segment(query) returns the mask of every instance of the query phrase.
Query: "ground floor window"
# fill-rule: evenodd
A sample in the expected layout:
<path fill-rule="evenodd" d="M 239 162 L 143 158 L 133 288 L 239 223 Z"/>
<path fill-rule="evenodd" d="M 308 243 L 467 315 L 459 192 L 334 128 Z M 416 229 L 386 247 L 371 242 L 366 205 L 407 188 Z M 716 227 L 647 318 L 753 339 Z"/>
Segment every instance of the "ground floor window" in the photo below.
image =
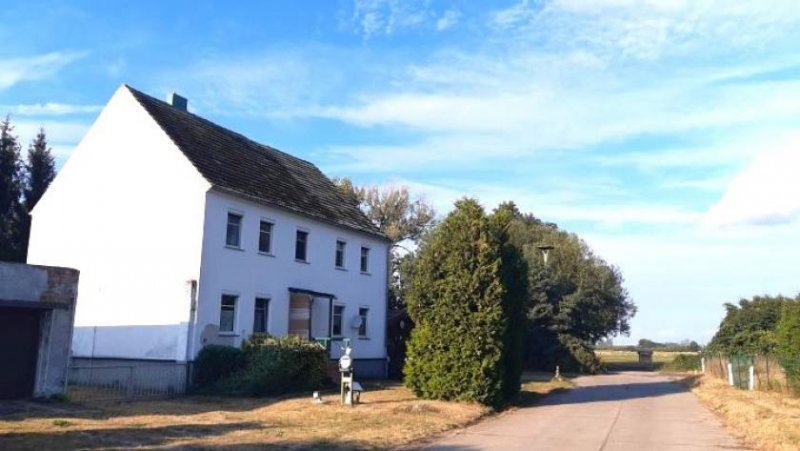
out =
<path fill-rule="evenodd" d="M 236 305 L 238 296 L 225 294 L 221 298 L 220 321 L 219 328 L 220 332 L 233 332 L 234 330 L 235 317 Z"/>
<path fill-rule="evenodd" d="M 360 323 L 359 327 L 358 332 L 359 337 L 367 337 L 367 322 L 369 309 L 364 307 L 359 308 Z"/>
<path fill-rule="evenodd" d="M 342 336 L 343 328 L 343 319 L 344 311 L 345 307 L 341 305 L 335 305 L 333 309 L 332 316 L 332 336 L 337 337 Z"/>
<path fill-rule="evenodd" d="M 254 318 L 253 333 L 267 333 L 268 321 L 268 315 L 269 299 L 256 297 L 254 305 Z"/>

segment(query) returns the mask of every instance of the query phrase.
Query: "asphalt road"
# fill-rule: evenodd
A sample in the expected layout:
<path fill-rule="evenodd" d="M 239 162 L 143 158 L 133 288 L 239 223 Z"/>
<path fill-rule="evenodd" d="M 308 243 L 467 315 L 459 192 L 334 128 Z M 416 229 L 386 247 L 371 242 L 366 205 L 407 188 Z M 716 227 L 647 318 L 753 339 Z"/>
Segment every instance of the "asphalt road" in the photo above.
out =
<path fill-rule="evenodd" d="M 614 374 L 576 378 L 578 387 L 546 398 L 535 406 L 506 413 L 444 437 L 429 445 L 426 449 L 449 450 L 551 450 L 587 451 L 738 450 L 747 449 L 721 425 L 714 415 L 702 406 L 696 397 L 683 386 L 673 382 L 673 378 L 655 373 L 627 372 Z"/>

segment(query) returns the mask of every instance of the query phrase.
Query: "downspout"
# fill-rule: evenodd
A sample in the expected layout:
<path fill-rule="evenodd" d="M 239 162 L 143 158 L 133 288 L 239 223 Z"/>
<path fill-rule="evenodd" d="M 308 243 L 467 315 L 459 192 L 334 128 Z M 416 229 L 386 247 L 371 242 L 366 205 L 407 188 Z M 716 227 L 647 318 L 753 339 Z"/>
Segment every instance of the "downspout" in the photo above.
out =
<path fill-rule="evenodd" d="M 197 280 L 193 279 L 188 281 L 190 288 L 190 313 L 187 331 L 187 340 L 185 356 L 185 360 L 188 362 L 193 360 L 194 353 L 193 353 L 195 333 L 196 327 L 195 327 L 197 307 Z"/>

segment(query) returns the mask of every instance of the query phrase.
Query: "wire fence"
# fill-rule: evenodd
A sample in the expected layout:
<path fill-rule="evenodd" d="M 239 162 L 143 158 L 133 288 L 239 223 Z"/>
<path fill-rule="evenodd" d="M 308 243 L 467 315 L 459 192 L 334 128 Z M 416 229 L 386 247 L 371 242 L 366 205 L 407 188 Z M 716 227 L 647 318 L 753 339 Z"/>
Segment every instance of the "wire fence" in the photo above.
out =
<path fill-rule="evenodd" d="M 703 368 L 706 375 L 725 380 L 730 384 L 742 389 L 777 392 L 792 396 L 800 396 L 800 387 L 796 381 L 793 383 L 780 361 L 774 355 L 728 355 L 720 353 L 705 353 L 703 357 Z"/>
<path fill-rule="evenodd" d="M 167 363 L 157 364 L 153 363 L 143 364 L 136 363 L 126 364 L 75 365 L 69 367 L 67 395 L 71 401 L 78 402 L 105 401 L 116 400 L 125 401 L 169 397 L 186 393 L 187 385 L 187 365 L 183 363 Z"/>

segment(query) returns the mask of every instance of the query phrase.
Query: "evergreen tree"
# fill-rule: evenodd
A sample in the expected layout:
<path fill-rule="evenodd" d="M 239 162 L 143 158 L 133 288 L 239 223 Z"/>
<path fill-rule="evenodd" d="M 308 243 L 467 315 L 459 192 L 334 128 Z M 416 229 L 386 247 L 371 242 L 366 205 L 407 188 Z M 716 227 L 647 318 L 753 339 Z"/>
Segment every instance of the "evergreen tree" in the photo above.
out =
<path fill-rule="evenodd" d="M 475 200 L 465 199 L 457 202 L 454 209 L 423 244 L 407 300 L 408 313 L 416 325 L 409 342 L 405 370 L 405 383 L 420 397 L 436 399 L 475 401 L 488 405 L 498 406 L 519 388 L 519 378 L 512 382 L 507 374 L 507 358 L 510 321 L 504 303 L 507 294 L 504 288 L 501 265 L 503 260 L 502 243 L 498 240 L 483 209 Z"/>
<path fill-rule="evenodd" d="M 52 150 L 48 146 L 46 135 L 44 129 L 40 129 L 39 133 L 30 145 L 28 150 L 27 163 L 25 166 L 26 180 L 24 194 L 24 204 L 27 211 L 30 212 L 42 196 L 55 177 L 56 173 L 54 157 L 52 155 Z"/>
<path fill-rule="evenodd" d="M 17 208 L 18 223 L 17 224 L 15 241 L 18 245 L 18 261 L 25 261 L 27 254 L 30 233 L 31 221 L 30 213 L 56 175 L 55 162 L 48 144 L 44 129 L 40 128 L 39 132 L 29 146 L 26 164 L 24 166 L 23 200 Z"/>
<path fill-rule="evenodd" d="M 10 122 L 8 115 L 0 124 L 0 261 L 20 261 L 24 258 L 20 239 L 21 205 L 22 177 L 20 157 L 20 147 L 16 138 L 13 134 L 13 127 Z"/>

